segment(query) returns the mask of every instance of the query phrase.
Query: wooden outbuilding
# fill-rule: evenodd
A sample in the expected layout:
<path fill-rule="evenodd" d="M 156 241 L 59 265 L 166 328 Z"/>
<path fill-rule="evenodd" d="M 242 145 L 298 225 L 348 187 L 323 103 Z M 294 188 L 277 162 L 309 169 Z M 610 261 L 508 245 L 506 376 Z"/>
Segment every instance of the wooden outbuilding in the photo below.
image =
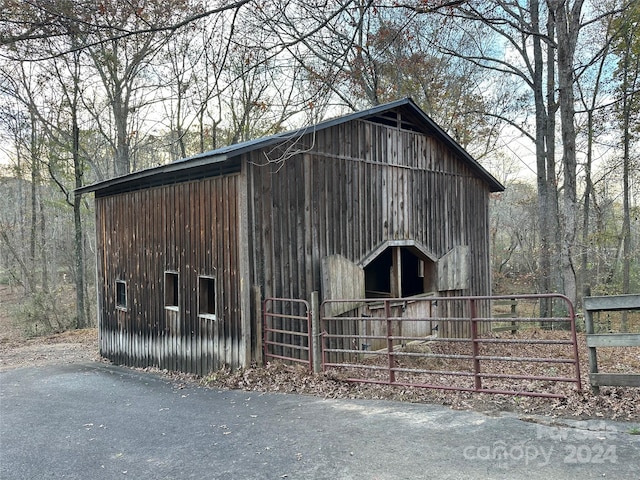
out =
<path fill-rule="evenodd" d="M 233 145 L 82 188 L 77 193 L 95 192 L 100 353 L 113 361 L 134 366 L 149 366 L 205 374 L 226 365 L 233 367 L 250 365 L 259 350 L 261 319 L 256 307 L 263 297 L 308 299 L 312 291 L 319 291 L 321 298 L 376 296 L 404 297 L 432 292 L 439 295 L 488 295 L 491 287 L 489 244 L 489 193 L 503 191 L 503 186 L 408 98 L 324 122 L 311 127 Z"/>

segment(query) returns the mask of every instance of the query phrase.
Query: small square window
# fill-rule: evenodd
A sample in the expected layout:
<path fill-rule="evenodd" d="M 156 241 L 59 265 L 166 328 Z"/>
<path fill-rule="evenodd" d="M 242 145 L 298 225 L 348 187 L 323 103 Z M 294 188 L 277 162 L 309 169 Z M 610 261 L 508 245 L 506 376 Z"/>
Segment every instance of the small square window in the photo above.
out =
<path fill-rule="evenodd" d="M 116 284 L 116 308 L 124 310 L 128 309 L 127 308 L 127 295 L 126 282 L 117 279 Z"/>
<path fill-rule="evenodd" d="M 178 301 L 178 273 L 174 272 L 165 272 L 165 307 L 172 309 L 177 309 L 179 304 Z"/>
<path fill-rule="evenodd" d="M 199 294 L 198 301 L 198 314 L 202 317 L 215 319 L 216 313 L 216 286 L 214 277 L 204 276 L 199 276 L 198 281 Z"/>

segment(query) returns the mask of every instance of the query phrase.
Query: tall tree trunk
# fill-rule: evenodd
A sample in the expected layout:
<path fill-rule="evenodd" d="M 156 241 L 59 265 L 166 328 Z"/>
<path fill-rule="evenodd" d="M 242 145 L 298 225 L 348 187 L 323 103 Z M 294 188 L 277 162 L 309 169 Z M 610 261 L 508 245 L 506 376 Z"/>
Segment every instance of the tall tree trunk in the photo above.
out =
<path fill-rule="evenodd" d="M 84 328 L 88 325 L 85 309 L 85 255 L 83 241 L 83 228 L 81 214 L 81 195 L 75 194 L 73 201 L 74 235 L 76 299 L 76 328 Z M 82 177 L 83 167 L 80 159 L 79 130 L 77 118 L 77 104 L 73 106 L 72 119 L 72 154 L 74 167 L 75 187 L 77 189 L 83 185 Z M 76 94 L 77 92 L 77 80 L 76 82 Z"/>
<path fill-rule="evenodd" d="M 73 211 L 74 231 L 74 260 L 76 300 L 76 328 L 80 329 L 88 326 L 89 315 L 87 309 L 86 295 L 87 291 L 86 282 L 86 257 L 84 245 L 84 231 L 82 219 L 82 196 L 74 192 L 72 207 Z M 66 89 L 69 103 L 71 119 L 71 154 L 73 163 L 74 179 L 74 190 L 77 191 L 83 184 L 84 165 L 82 159 L 80 149 L 80 129 L 78 121 L 79 107 L 81 96 L 80 86 L 81 78 L 81 71 L 80 56 L 77 52 L 73 57 L 73 64 L 70 66 L 73 70 L 71 93 Z M 71 38 L 72 45 L 76 46 L 78 39 L 72 33 Z"/>
<path fill-rule="evenodd" d="M 595 127 L 594 114 L 596 107 L 605 66 L 607 55 L 603 55 L 599 65 L 598 72 L 595 80 L 593 92 L 589 103 L 585 101 L 585 105 L 587 112 L 587 152 L 585 166 L 585 189 L 583 199 L 583 207 L 582 238 L 580 271 L 578 284 L 580 285 L 579 292 L 584 296 L 590 295 L 591 285 L 587 281 L 590 247 L 589 249 L 591 229 L 591 207 L 593 191 L 592 170 L 593 162 Z"/>
<path fill-rule="evenodd" d="M 624 148 L 623 171 L 623 226 L 622 230 L 623 240 L 623 251 L 622 256 L 623 276 L 622 293 L 626 294 L 630 293 L 630 274 L 631 252 L 630 204 L 629 179 L 630 171 L 629 142 L 630 144 L 628 119 L 631 114 L 630 112 L 625 112 Z M 627 312 L 623 312 L 622 317 L 621 332 L 627 332 L 628 328 L 628 316 Z"/>
<path fill-rule="evenodd" d="M 583 0 L 576 0 L 569 11 L 566 1 L 560 0 L 548 0 L 551 10 L 555 17 L 557 30 L 558 70 L 558 84 L 563 152 L 563 170 L 564 184 L 563 207 L 564 224 L 562 248 L 562 266 L 565 295 L 575 304 L 577 297 L 576 275 L 573 263 L 573 251 L 575 242 L 577 201 L 576 200 L 576 173 L 577 169 L 576 150 L 576 135 L 574 121 L 575 114 L 574 105 L 574 76 L 573 65 L 575 48 L 579 28 L 580 16 Z"/>
<path fill-rule="evenodd" d="M 542 294 L 551 292 L 551 271 L 552 267 L 551 256 L 550 220 L 554 220 L 550 215 L 554 195 L 550 194 L 555 183 L 549 183 L 548 164 L 547 160 L 548 156 L 545 145 L 548 135 L 549 116 L 545 106 L 544 87 L 544 69 L 543 52 L 540 31 L 540 17 L 539 13 L 540 7 L 538 0 L 531 0 L 530 4 L 532 23 L 532 27 L 534 31 L 533 40 L 534 67 L 533 74 L 533 85 L 535 108 L 536 135 L 535 139 L 536 153 L 537 178 L 538 215 L 540 243 L 539 260 L 539 274 L 540 281 L 539 288 Z M 547 317 L 551 315 L 549 302 L 543 301 L 541 305 L 541 317 Z M 551 178 L 555 177 L 552 171 Z"/>
<path fill-rule="evenodd" d="M 36 115 L 31 106 L 30 117 L 31 124 L 30 145 L 31 175 L 30 206 L 31 212 L 30 219 L 29 242 L 29 257 L 28 264 L 30 269 L 28 275 L 32 276 L 33 280 L 25 283 L 25 285 L 30 285 L 32 290 L 28 293 L 34 293 L 37 286 L 36 276 L 34 273 L 36 265 L 37 226 L 38 220 L 38 187 L 40 180 L 40 171 L 39 173 L 40 160 L 38 157 L 38 145 Z"/>
<path fill-rule="evenodd" d="M 590 216 L 591 198 L 593 187 L 591 175 L 592 171 L 593 153 L 594 122 L 593 115 L 593 110 L 589 110 L 587 121 L 587 154 L 585 166 L 585 189 L 583 199 L 582 245 L 579 284 L 583 287 L 579 290 L 584 293 L 589 286 L 586 285 L 586 281 L 588 268 L 588 248 L 590 232 Z"/>
<path fill-rule="evenodd" d="M 42 291 L 45 293 L 49 293 L 49 276 L 48 265 L 49 261 L 47 253 L 46 219 L 46 216 L 41 194 L 38 195 L 39 201 L 39 210 L 40 218 L 39 222 L 40 228 L 40 261 L 42 266 L 41 275 L 41 279 Z"/>
<path fill-rule="evenodd" d="M 548 40 L 546 64 L 547 68 L 546 83 L 546 104 L 547 102 L 545 133 L 546 163 L 546 169 L 549 199 L 548 203 L 549 207 L 547 211 L 547 224 L 550 230 L 550 283 L 553 292 L 562 292 L 563 288 L 560 257 L 562 240 L 558 193 L 556 157 L 556 117 L 558 106 L 556 98 L 556 51 L 551 44 L 554 40 L 556 34 L 555 19 L 550 13 L 547 17 L 547 36 Z"/>
<path fill-rule="evenodd" d="M 130 159 L 128 131 L 128 111 L 127 102 L 122 97 L 123 93 L 121 88 L 117 86 L 115 93 L 113 107 L 114 123 L 116 131 L 116 146 L 114 164 L 114 172 L 116 176 L 125 175 L 129 173 L 131 168 L 130 163 Z"/>
<path fill-rule="evenodd" d="M 631 141 L 630 126 L 630 120 L 633 113 L 631 106 L 630 96 L 634 94 L 635 83 L 631 77 L 630 67 L 631 47 L 631 39 L 626 35 L 621 68 L 622 72 L 622 127 L 623 159 L 623 217 L 622 236 L 623 240 L 622 265 L 622 294 L 628 294 L 630 289 L 630 261 L 631 249 L 630 204 L 629 180 L 630 168 L 630 147 Z M 624 311 L 622 317 L 621 331 L 625 333 L 628 329 L 628 315 Z"/>

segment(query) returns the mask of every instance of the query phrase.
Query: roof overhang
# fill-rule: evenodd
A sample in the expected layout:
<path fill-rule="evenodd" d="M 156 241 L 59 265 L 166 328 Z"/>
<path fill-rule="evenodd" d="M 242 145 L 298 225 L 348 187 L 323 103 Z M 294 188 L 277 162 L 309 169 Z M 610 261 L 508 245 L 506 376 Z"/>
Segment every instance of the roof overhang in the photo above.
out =
<path fill-rule="evenodd" d="M 196 178 L 240 171 L 239 157 L 248 152 L 278 144 L 295 141 L 305 134 L 309 134 L 354 120 L 368 120 L 389 125 L 396 121 L 399 128 L 408 128 L 437 137 L 458 154 L 477 176 L 487 183 L 491 192 L 499 192 L 504 190 L 504 186 L 486 170 L 463 148 L 416 105 L 412 99 L 407 98 L 376 106 L 366 110 L 327 120 L 312 126 L 231 145 L 166 164 L 138 171 L 133 173 L 79 188 L 74 193 L 79 194 L 95 192 L 97 197 L 114 193 L 170 183 L 176 183 Z M 401 115 L 395 120 L 387 114 L 394 111 Z"/>

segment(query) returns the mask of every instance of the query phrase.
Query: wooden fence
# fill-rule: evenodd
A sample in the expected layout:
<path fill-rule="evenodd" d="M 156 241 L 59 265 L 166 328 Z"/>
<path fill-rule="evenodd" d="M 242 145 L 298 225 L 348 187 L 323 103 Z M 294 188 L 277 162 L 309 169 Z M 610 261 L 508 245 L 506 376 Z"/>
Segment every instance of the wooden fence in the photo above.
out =
<path fill-rule="evenodd" d="M 640 295 L 619 295 L 617 296 L 585 297 L 583 300 L 584 306 L 585 323 L 587 346 L 589 350 L 590 380 L 593 392 L 598 394 L 600 386 L 640 387 L 640 372 L 635 374 L 625 373 L 602 373 L 598 372 L 597 354 L 596 347 L 617 347 L 640 346 L 640 334 L 618 333 L 595 334 L 592 314 L 595 312 L 612 311 L 640 310 Z"/>

